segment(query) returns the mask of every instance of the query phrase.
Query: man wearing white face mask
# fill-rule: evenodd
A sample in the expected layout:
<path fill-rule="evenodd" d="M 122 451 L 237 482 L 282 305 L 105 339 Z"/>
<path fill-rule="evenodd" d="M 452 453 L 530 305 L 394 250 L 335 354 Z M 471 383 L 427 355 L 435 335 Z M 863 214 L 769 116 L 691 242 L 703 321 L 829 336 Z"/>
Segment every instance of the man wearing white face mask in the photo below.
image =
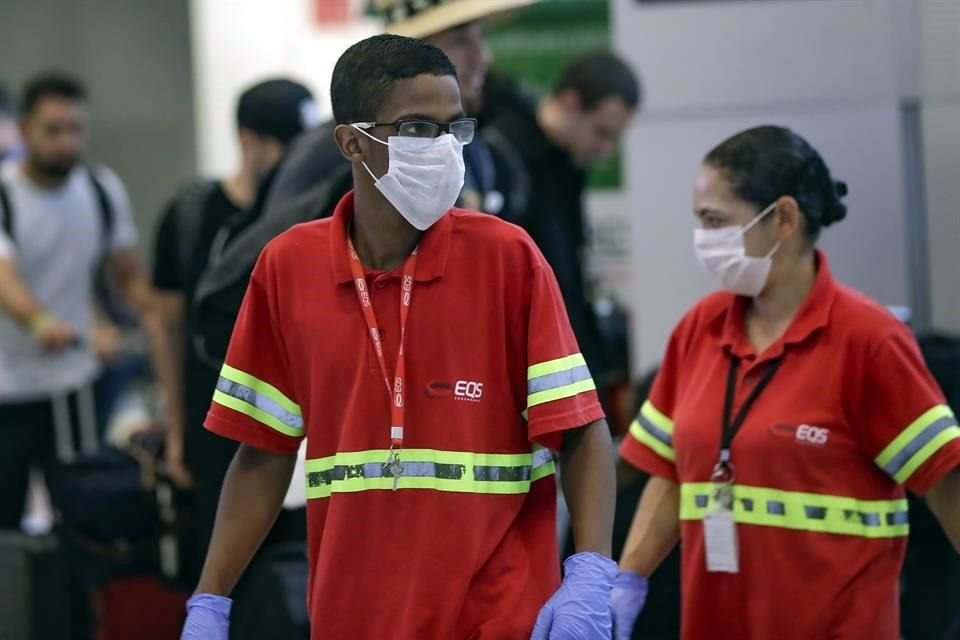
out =
<path fill-rule="evenodd" d="M 298 226 L 268 244 L 253 273 L 206 423 L 208 430 L 242 442 L 223 487 L 214 536 L 196 595 L 190 601 L 183 639 L 226 638 L 231 590 L 279 510 L 301 441 L 305 438 L 312 638 L 493 638 L 505 640 L 572 640 L 610 638 L 609 597 L 617 565 L 609 558 L 614 496 L 613 451 L 592 378 L 573 336 L 553 273 L 527 233 L 492 216 L 453 208 L 464 179 L 463 146 L 472 140 L 476 123 L 463 115 L 455 69 L 441 50 L 425 42 L 398 36 L 376 36 L 352 46 L 336 63 L 331 88 L 337 146 L 351 165 L 355 190 L 343 198 L 330 218 Z M 557 462 L 571 514 L 578 553 L 567 560 L 561 584 L 555 528 Z"/>
<path fill-rule="evenodd" d="M 787 129 L 770 126 L 747 130 L 723 142 L 707 155 L 694 187 L 694 210 L 701 227 L 693 235 L 696 255 L 724 290 L 699 302 L 674 329 L 658 379 L 620 451 L 626 461 L 651 474 L 624 550 L 612 600 L 618 640 L 628 639 L 646 596 L 646 578 L 681 539 L 683 556 L 681 636 L 683 640 L 807 640 L 813 638 L 899 639 L 898 583 L 909 529 L 905 489 L 923 495 L 956 549 L 960 548 L 960 429 L 906 327 L 881 306 L 833 280 L 825 255 L 814 247 L 821 228 L 844 219 L 846 186 L 834 182 L 823 159 L 804 139 Z"/>

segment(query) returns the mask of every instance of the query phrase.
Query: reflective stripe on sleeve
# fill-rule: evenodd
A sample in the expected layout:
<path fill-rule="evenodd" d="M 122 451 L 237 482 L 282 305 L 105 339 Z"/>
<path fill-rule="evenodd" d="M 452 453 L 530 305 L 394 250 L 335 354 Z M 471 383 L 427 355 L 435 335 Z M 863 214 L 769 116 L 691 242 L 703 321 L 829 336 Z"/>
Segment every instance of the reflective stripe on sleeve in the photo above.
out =
<path fill-rule="evenodd" d="M 911 424 L 878 455 L 874 462 L 901 484 L 905 483 L 915 471 L 947 443 L 960 437 L 960 431 L 956 418 L 950 409 L 944 405 L 937 405 L 926 412 Z"/>
<path fill-rule="evenodd" d="M 246 373 L 224 364 L 214 394 L 214 402 L 244 414 L 266 426 L 291 437 L 300 437 L 304 435 L 304 424 L 300 407 L 273 386 Z"/>
<path fill-rule="evenodd" d="M 404 449 L 400 454 L 402 473 L 397 484 L 397 490 L 426 489 L 447 492 L 495 494 L 520 494 L 528 492 L 532 483 L 555 473 L 554 455 L 549 449 L 538 448 L 529 453 L 519 454 L 490 454 L 422 449 Z M 339 453 L 333 456 L 306 461 L 307 495 L 309 499 L 326 498 L 335 493 L 347 493 L 374 490 L 393 490 L 395 480 L 384 469 L 389 450 L 370 450 L 368 451 Z"/>
<path fill-rule="evenodd" d="M 787 491 L 769 488 L 735 485 L 733 489 L 734 503 L 734 518 L 737 523 L 869 538 L 884 538 L 906 536 L 909 532 L 907 499 L 889 500 L 863 500 L 850 497 Z M 712 483 L 683 483 L 681 487 L 680 520 L 701 520 L 715 506 Z"/>
<path fill-rule="evenodd" d="M 572 397 L 595 389 L 596 387 L 582 354 L 576 354 L 566 357 L 533 365 L 528 368 L 528 395 L 527 410 L 535 406 Z"/>
<path fill-rule="evenodd" d="M 674 425 L 672 421 L 655 407 L 648 399 L 642 407 L 640 413 L 629 429 L 631 436 L 670 462 L 674 462 L 676 458 L 675 450 L 673 446 L 673 437 Z"/>

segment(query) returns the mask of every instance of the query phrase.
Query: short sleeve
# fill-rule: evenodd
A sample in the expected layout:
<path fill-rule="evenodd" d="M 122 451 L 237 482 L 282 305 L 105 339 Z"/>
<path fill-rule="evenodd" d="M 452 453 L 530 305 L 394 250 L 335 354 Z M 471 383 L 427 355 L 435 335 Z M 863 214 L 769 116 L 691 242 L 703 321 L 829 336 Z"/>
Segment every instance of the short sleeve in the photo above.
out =
<path fill-rule="evenodd" d="M 620 455 L 633 466 L 649 474 L 676 480 L 676 453 L 673 440 L 674 426 L 673 417 L 677 402 L 678 370 L 682 357 L 681 350 L 688 320 L 684 319 L 674 331 L 669 341 L 665 356 L 650 393 L 620 446 Z"/>
<path fill-rule="evenodd" d="M 177 243 L 178 235 L 176 220 L 176 202 L 166 208 L 157 229 L 154 248 L 154 260 L 152 277 L 154 286 L 163 291 L 185 292 L 185 280 L 180 271 L 180 257 L 181 253 Z"/>
<path fill-rule="evenodd" d="M 529 311 L 527 357 L 527 406 L 526 415 L 530 439 L 557 451 L 562 443 L 562 431 L 585 426 L 604 417 L 596 391 L 596 386 L 571 329 L 564 303 L 553 273 L 545 263 L 533 268 Z"/>
<path fill-rule="evenodd" d="M 110 250 L 114 251 L 132 248 L 136 246 L 138 239 L 137 231 L 128 194 L 122 182 L 116 174 L 107 168 L 97 168 L 95 177 L 100 181 L 113 208 L 113 215 L 112 232 L 109 244 Z"/>
<path fill-rule="evenodd" d="M 295 454 L 305 433 L 301 409 L 295 398 L 287 354 L 279 327 L 276 284 L 272 277 L 269 246 L 255 268 L 238 316 L 205 425 L 210 431 L 255 447 L 280 453 Z"/>
<path fill-rule="evenodd" d="M 918 345 L 905 327 L 880 342 L 863 372 L 864 380 L 859 402 L 863 413 L 855 419 L 863 441 L 875 463 L 897 483 L 920 495 L 924 494 L 948 472 L 960 465 L 960 429 L 952 411 L 945 403 L 944 397 L 924 363 Z"/>

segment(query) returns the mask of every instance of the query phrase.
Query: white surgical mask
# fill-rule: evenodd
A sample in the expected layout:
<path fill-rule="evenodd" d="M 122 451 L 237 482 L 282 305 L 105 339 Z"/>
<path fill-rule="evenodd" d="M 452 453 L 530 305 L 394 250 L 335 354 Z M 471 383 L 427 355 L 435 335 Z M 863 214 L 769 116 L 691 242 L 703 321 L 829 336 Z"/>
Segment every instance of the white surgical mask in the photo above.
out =
<path fill-rule="evenodd" d="M 451 134 L 447 133 L 431 139 L 402 136 L 390 136 L 386 143 L 371 135 L 359 127 L 355 127 L 373 140 L 388 146 L 389 164 L 387 173 L 378 179 L 364 161 L 363 166 L 375 181 L 375 186 L 384 196 L 411 225 L 421 231 L 428 229 L 453 207 L 459 196 L 464 183 L 465 168 L 463 156 L 463 145 Z"/>
<path fill-rule="evenodd" d="M 772 257 L 781 244 L 779 241 L 765 257 L 747 257 L 744 244 L 744 234 L 777 207 L 775 202 L 765 209 L 747 225 L 710 229 L 697 228 L 694 233 L 694 247 L 698 260 L 704 268 L 718 283 L 723 289 L 744 296 L 755 297 L 761 293 L 767 282 L 772 265 Z"/>

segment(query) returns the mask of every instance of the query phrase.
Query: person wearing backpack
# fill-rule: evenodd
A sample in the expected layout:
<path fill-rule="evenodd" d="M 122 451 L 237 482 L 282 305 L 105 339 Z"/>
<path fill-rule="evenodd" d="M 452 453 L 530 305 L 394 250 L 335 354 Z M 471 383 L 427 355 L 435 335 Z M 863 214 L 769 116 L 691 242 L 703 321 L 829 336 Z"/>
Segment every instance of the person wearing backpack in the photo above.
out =
<path fill-rule="evenodd" d="M 137 236 L 127 192 L 119 178 L 109 169 L 83 163 L 89 116 L 84 88 L 76 79 L 52 72 L 38 77 L 27 84 L 20 106 L 21 128 L 25 144 L 23 160 L 6 162 L 0 169 L 0 435 L 4 444 L 0 453 L 0 530 L 20 528 L 31 466 L 43 466 L 48 472 L 59 462 L 70 462 L 81 454 L 91 454 L 97 450 L 96 410 L 91 387 L 100 369 L 94 347 L 94 280 L 102 266 L 126 304 L 136 310 L 158 358 L 155 364 L 162 379 L 165 369 L 163 337 L 157 328 L 153 291 L 135 252 Z"/>
<path fill-rule="evenodd" d="M 236 128 L 241 156 L 238 168 L 232 175 L 221 180 L 198 179 L 184 186 L 174 197 L 161 218 L 155 242 L 154 284 L 162 293 L 165 324 L 177 341 L 177 405 L 168 412 L 170 422 L 167 432 L 166 461 L 172 478 L 182 486 L 192 485 L 198 518 L 196 554 L 191 543 L 185 555 L 183 568 L 186 575 L 199 572 L 199 564 L 208 541 L 223 475 L 235 448 L 230 442 L 205 432 L 201 427 L 217 377 L 217 368 L 210 368 L 190 342 L 194 320 L 191 303 L 201 275 L 238 226 L 246 224 L 258 198 L 294 138 L 316 123 L 316 108 L 312 94 L 306 87 L 289 79 L 277 78 L 255 84 L 240 95 L 236 109 Z"/>

